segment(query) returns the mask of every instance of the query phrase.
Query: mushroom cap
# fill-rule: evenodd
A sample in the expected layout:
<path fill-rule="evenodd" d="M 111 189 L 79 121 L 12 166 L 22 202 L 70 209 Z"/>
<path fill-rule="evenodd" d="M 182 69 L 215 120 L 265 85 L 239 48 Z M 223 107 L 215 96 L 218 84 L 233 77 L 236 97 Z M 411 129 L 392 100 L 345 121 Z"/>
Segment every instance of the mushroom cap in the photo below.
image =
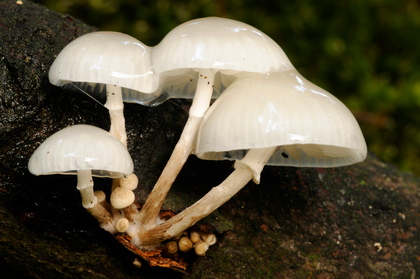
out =
<path fill-rule="evenodd" d="M 169 32 L 164 38 L 153 50 L 153 64 L 155 68 L 155 73 L 159 75 L 165 91 L 170 91 L 171 96 L 190 98 L 194 92 L 195 84 L 187 81 L 195 81 L 196 73 L 200 69 L 212 69 L 223 74 L 215 83 L 215 89 L 220 90 L 233 81 L 222 77 L 226 75 L 241 75 L 245 72 L 250 73 L 266 73 L 279 70 L 288 70 L 294 68 L 287 56 L 278 44 L 268 36 L 259 30 L 247 24 L 235 20 L 215 17 L 207 17 L 189 21 L 178 26 Z M 179 76 L 185 77 L 181 83 Z M 186 88 L 182 87 L 183 84 L 187 84 Z M 172 86 L 172 82 L 177 83 Z"/>
<path fill-rule="evenodd" d="M 201 241 L 197 243 L 194 246 L 195 251 L 196 255 L 200 256 L 204 256 L 209 248 L 210 245 L 206 242 L 205 241 Z"/>
<path fill-rule="evenodd" d="M 135 194 L 130 190 L 126 188 L 120 187 L 116 187 L 111 194 L 110 198 L 110 202 L 113 207 L 117 209 L 122 209 L 129 206 L 130 205 L 135 201 Z"/>
<path fill-rule="evenodd" d="M 91 170 L 93 176 L 118 178 L 130 175 L 133 171 L 133 162 L 125 146 L 108 132 L 99 128 L 88 125 L 73 125 L 65 128 L 57 132 L 45 140 L 35 151 L 31 157 L 28 164 L 28 168 L 31 173 L 35 175 L 52 174 L 77 174 L 77 170 Z"/>
<path fill-rule="evenodd" d="M 125 218 L 120 218 L 116 223 L 115 227 L 118 232 L 123 233 L 127 231 L 129 229 L 130 225 L 129 220 Z"/>
<path fill-rule="evenodd" d="M 180 251 L 184 252 L 188 251 L 193 248 L 193 244 L 191 240 L 187 237 L 183 236 L 184 237 L 181 237 L 178 243 L 178 244 Z"/>
<path fill-rule="evenodd" d="M 105 192 L 104 192 L 100 190 L 96 190 L 95 192 L 94 190 L 94 194 L 97 199 L 97 202 L 100 203 L 104 201 L 105 201 L 106 197 L 106 196 Z"/>
<path fill-rule="evenodd" d="M 121 178 L 119 181 L 119 186 L 125 188 L 129 189 L 129 190 L 133 191 L 137 188 L 138 184 L 138 177 L 133 173 L 127 177 Z"/>
<path fill-rule="evenodd" d="M 136 102 L 141 103 L 148 102 L 156 98 L 160 94 L 158 91 L 159 84 L 158 77 L 154 75 L 152 64 L 152 48 L 143 44 L 143 43 L 128 35 L 116 32 L 92 32 L 84 35 L 70 42 L 59 54 L 53 63 L 49 71 L 49 79 L 51 83 L 57 86 L 62 86 L 66 84 L 73 83 L 85 90 L 96 98 L 105 97 L 105 84 L 110 84 L 122 87 L 123 99 L 128 102 Z"/>
<path fill-rule="evenodd" d="M 249 78 L 239 79 L 232 83 L 207 111 L 199 130 L 194 154 L 203 159 L 219 160 L 226 159 L 242 159 L 249 149 L 265 148 L 279 146 L 266 164 L 273 165 L 323 167 L 343 166 L 363 161 L 367 154 L 367 147 L 358 123 L 347 107 L 335 97 L 323 89 L 308 81 L 295 70 L 283 72 L 277 72 L 265 75 L 258 75 Z"/>

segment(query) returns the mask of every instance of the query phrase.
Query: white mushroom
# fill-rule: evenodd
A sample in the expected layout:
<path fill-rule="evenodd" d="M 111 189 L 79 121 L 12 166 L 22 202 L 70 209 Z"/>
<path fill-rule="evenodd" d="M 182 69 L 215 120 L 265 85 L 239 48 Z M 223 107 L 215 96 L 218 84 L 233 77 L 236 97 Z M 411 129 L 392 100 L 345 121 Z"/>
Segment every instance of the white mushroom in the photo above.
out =
<path fill-rule="evenodd" d="M 170 242 L 166 243 L 166 251 L 170 254 L 176 254 L 174 253 L 178 252 L 178 243 L 175 241 L 168 241 Z"/>
<path fill-rule="evenodd" d="M 131 205 L 135 200 L 135 196 L 132 190 L 122 187 L 117 187 L 112 192 L 110 198 L 111 205 L 116 209 L 122 209 L 127 207 Z"/>
<path fill-rule="evenodd" d="M 261 75 L 237 81 L 215 103 L 206 115 L 198 134 L 195 152 L 198 157 L 211 160 L 242 159 L 249 149 L 261 149 L 275 147 L 275 151 L 268 161 L 268 165 L 277 165 L 303 167 L 332 167 L 350 165 L 364 160 L 367 153 L 367 147 L 358 123 L 346 106 L 330 93 L 308 81 L 295 70 L 284 72 L 279 72 L 266 75 Z M 256 174 L 255 179 L 259 180 Z"/>
<path fill-rule="evenodd" d="M 151 48 L 145 45 L 136 39 L 128 35 L 115 32 L 94 32 L 79 37 L 66 46 L 56 58 L 49 71 L 49 79 L 51 83 L 57 86 L 72 84 L 85 90 L 96 99 L 106 99 L 105 107 L 109 110 L 111 121 L 110 132 L 126 145 L 126 135 L 123 111 L 123 101 L 145 103 L 152 101 L 159 95 L 158 88 L 158 78 L 153 74 L 151 56 Z"/>
<path fill-rule="evenodd" d="M 94 195 L 96 196 L 98 204 L 99 203 L 101 203 L 105 201 L 106 197 L 106 196 L 105 192 L 98 190 L 96 191 L 94 191 Z"/>
<path fill-rule="evenodd" d="M 200 241 L 194 245 L 194 247 L 196 255 L 201 256 L 205 256 L 205 254 L 209 248 L 209 244 L 205 241 Z"/>
<path fill-rule="evenodd" d="M 193 143 L 202 118 L 209 106 L 215 86 L 217 91 L 222 89 L 237 77 L 241 77 L 256 73 L 267 73 L 271 71 L 289 70 L 294 68 L 280 46 L 269 37 L 259 30 L 247 24 L 233 20 L 214 17 L 193 20 L 180 25 L 167 34 L 163 40 L 153 50 L 153 64 L 162 84 L 163 91 L 169 91 L 172 97 L 193 98 L 193 102 L 189 112 L 189 117 L 178 142 L 169 160 L 155 186 L 145 203 L 140 213 L 140 222 L 145 229 L 154 225 L 163 202 L 171 186 L 191 152 Z M 221 80 L 215 79 L 217 73 Z"/>
<path fill-rule="evenodd" d="M 201 239 L 201 238 L 200 234 L 196 231 L 192 231 L 190 234 L 190 240 L 194 243 L 196 243 L 200 241 Z"/>
<path fill-rule="evenodd" d="M 138 184 L 138 179 L 137 177 L 133 172 L 130 176 L 122 178 L 119 181 L 119 186 L 125 188 L 126 188 L 133 191 L 137 188 Z"/>
<path fill-rule="evenodd" d="M 181 237 L 178 243 L 178 244 L 180 251 L 185 252 L 186 252 L 192 249 L 193 248 L 193 244 L 191 240 L 187 237 L 183 236 L 184 237 Z"/>
<path fill-rule="evenodd" d="M 202 236 L 203 240 L 209 245 L 211 246 L 212 245 L 216 244 L 217 240 L 217 238 L 215 234 L 211 233 L 210 234 L 206 234 Z"/>
<path fill-rule="evenodd" d="M 197 137 L 196 152 L 197 156 L 207 159 L 236 159 L 235 170 L 224 182 L 214 188 L 196 203 L 140 237 L 144 241 L 160 241 L 178 234 L 208 215 L 232 197 L 252 179 L 259 184 L 260 174 L 265 164 L 313 167 L 329 167 L 349 165 L 363 161 L 367 154 L 366 144 L 358 124 L 354 117 L 344 104 L 328 92 L 308 81 L 294 70 L 235 80 L 207 112 L 204 118 Z"/>
<path fill-rule="evenodd" d="M 116 230 L 120 233 L 125 233 L 129 229 L 130 223 L 128 219 L 124 218 L 120 218 L 116 223 L 115 228 L 116 226 Z"/>
<path fill-rule="evenodd" d="M 133 170 L 133 162 L 125 146 L 109 133 L 97 127 L 86 125 L 75 125 L 63 129 L 57 132 L 45 140 L 35 151 L 31 157 L 28 164 L 28 168 L 31 173 L 35 175 L 58 174 L 77 175 L 78 180 L 77 187 L 81 194 L 82 200 L 82 204 L 100 223 L 103 228 L 110 231 L 113 231 L 111 216 L 109 212 L 99 203 L 93 189 L 93 180 L 92 176 L 118 178 L 131 174 Z"/>

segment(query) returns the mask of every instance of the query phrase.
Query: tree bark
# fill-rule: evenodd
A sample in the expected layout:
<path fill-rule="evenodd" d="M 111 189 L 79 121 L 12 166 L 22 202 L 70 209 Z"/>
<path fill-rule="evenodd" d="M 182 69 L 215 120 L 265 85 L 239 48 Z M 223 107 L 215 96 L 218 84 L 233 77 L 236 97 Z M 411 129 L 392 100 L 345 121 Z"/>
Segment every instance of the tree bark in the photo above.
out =
<path fill-rule="evenodd" d="M 27 162 L 37 146 L 51 134 L 68 125 L 83 123 L 109 129 L 108 111 L 81 93 L 54 87 L 48 83 L 48 70 L 55 57 L 66 44 L 80 35 L 96 30 L 73 18 L 49 11 L 41 6 L 24 0 L 21 6 L 14 0 L 0 1 L 0 137 L 2 144 L 0 148 L 0 277 L 5 278 L 230 278 L 353 278 L 415 278 L 420 274 L 419 191 L 420 179 L 381 162 L 371 155 L 364 163 L 353 166 L 331 169 L 266 167 L 261 176 L 261 185 L 250 183 L 233 198 L 201 222 L 214 226 L 219 241 L 204 256 L 193 258 L 186 274 L 162 268 L 150 267 L 145 261 L 140 269 L 131 264 L 136 256 L 121 246 L 114 237 L 99 228 L 98 224 L 83 208 L 76 187 L 76 178 L 71 176 L 32 176 L 27 169 Z M 166 162 L 180 134 L 187 118 L 188 106 L 181 102 L 167 102 L 158 107 L 150 108 L 132 104 L 125 104 L 125 111 L 129 150 L 135 162 L 135 171 L 139 178 L 139 187 L 136 192 L 138 202 L 144 202 Z M 232 162 L 204 162 L 191 156 L 171 190 L 163 207 L 177 212 L 190 205 L 229 175 L 232 170 Z M 111 181 L 106 179 L 95 179 L 95 189 L 109 193 Z"/>

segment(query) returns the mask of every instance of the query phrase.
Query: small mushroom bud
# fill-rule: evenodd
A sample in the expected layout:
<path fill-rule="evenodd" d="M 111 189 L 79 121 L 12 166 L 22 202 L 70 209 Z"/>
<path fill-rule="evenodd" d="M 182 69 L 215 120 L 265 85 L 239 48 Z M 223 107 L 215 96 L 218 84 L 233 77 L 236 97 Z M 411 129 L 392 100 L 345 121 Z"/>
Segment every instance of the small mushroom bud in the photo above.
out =
<path fill-rule="evenodd" d="M 99 203 L 100 203 L 104 201 L 106 197 L 106 195 L 103 191 L 97 190 L 98 191 L 94 191 L 94 195 L 96 196 L 98 204 Z"/>
<path fill-rule="evenodd" d="M 127 177 L 121 178 L 119 181 L 120 188 L 121 187 L 126 188 L 132 191 L 136 189 L 138 184 L 138 180 L 137 176 L 133 173 Z"/>
<path fill-rule="evenodd" d="M 116 224 L 116 230 L 121 233 L 123 233 L 127 231 L 129 227 L 129 223 L 128 219 L 124 218 L 122 218 L 118 220 Z"/>
<path fill-rule="evenodd" d="M 201 256 L 205 256 L 205 254 L 209 248 L 209 244 L 208 243 L 204 241 L 200 241 L 194 245 L 196 255 Z"/>
<path fill-rule="evenodd" d="M 202 238 L 205 242 L 209 244 L 210 246 L 215 244 L 217 241 L 216 235 L 214 234 L 205 234 L 207 235 L 203 235 Z"/>
<path fill-rule="evenodd" d="M 138 268 L 141 268 L 142 266 L 142 265 L 141 261 L 137 258 L 135 258 L 133 262 L 133 265 Z"/>
<path fill-rule="evenodd" d="M 122 209 L 129 206 L 130 205 L 134 202 L 135 198 L 134 192 L 126 188 L 121 187 L 117 187 L 112 193 L 110 197 L 110 201 L 112 206 L 116 209 Z"/>
<path fill-rule="evenodd" d="M 181 237 L 178 243 L 178 244 L 180 251 L 185 252 L 189 251 L 193 247 L 193 243 L 191 241 L 188 237 Z"/>
<path fill-rule="evenodd" d="M 175 254 L 178 250 L 178 243 L 177 245 L 176 241 L 171 241 L 166 244 L 166 249 L 169 254 Z"/>
<path fill-rule="evenodd" d="M 196 243 L 202 240 L 199 233 L 195 231 L 194 231 L 190 233 L 190 240 L 194 243 Z"/>

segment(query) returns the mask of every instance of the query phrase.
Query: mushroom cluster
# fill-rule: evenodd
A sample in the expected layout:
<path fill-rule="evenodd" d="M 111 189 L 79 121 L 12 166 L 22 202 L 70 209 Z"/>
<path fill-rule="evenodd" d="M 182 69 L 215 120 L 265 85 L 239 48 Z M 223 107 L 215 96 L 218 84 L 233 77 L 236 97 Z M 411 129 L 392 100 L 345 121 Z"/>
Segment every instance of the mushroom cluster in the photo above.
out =
<path fill-rule="evenodd" d="M 329 167 L 344 166 L 363 161 L 367 153 L 366 143 L 356 120 L 346 106 L 331 94 L 307 80 L 299 74 L 278 44 L 258 29 L 244 23 L 229 19 L 210 17 L 188 21 L 169 32 L 157 46 L 150 47 L 125 34 L 114 32 L 95 32 L 79 37 L 64 48 L 54 62 L 49 71 L 50 82 L 55 85 L 78 88 L 96 100 L 104 102 L 109 111 L 111 124 L 109 132 L 87 125 L 77 125 L 63 129 L 46 140 L 34 153 L 29 162 L 29 171 L 34 174 L 78 174 L 78 188 L 82 196 L 82 204 L 99 222 L 104 229 L 115 235 L 126 235 L 132 247 L 141 250 L 155 250 L 164 246 L 167 254 L 190 251 L 193 247 L 197 255 L 204 255 L 208 248 L 216 242 L 215 234 L 188 232 L 189 228 L 227 201 L 251 180 L 259 184 L 262 169 L 266 164 L 302 167 Z M 142 206 L 137 203 L 134 192 L 138 183 L 128 151 L 123 108 L 123 102 L 132 102 L 148 106 L 155 106 L 171 98 L 185 98 L 192 99 L 188 120 L 170 158 L 150 194 Z M 191 153 L 204 160 L 234 160 L 234 171 L 220 184 L 191 206 L 169 218 L 160 218 L 161 207 L 174 181 Z M 110 198 L 106 198 L 104 192 L 94 192 L 92 176 L 113 177 Z M 211 106 L 211 99 L 217 99 Z"/>
<path fill-rule="evenodd" d="M 42 143 L 36 150 L 31 157 L 28 164 L 28 168 L 31 173 L 35 175 L 60 174 L 77 175 L 77 188 L 80 192 L 82 199 L 82 206 L 98 220 L 102 228 L 112 233 L 116 232 L 113 223 L 114 223 L 111 214 L 108 210 L 103 192 L 94 192 L 94 185 L 92 176 L 115 178 L 119 178 L 130 175 L 133 171 L 133 162 L 125 146 L 118 140 L 108 132 L 96 127 L 88 125 L 74 125 L 63 129 L 55 133 Z"/>

